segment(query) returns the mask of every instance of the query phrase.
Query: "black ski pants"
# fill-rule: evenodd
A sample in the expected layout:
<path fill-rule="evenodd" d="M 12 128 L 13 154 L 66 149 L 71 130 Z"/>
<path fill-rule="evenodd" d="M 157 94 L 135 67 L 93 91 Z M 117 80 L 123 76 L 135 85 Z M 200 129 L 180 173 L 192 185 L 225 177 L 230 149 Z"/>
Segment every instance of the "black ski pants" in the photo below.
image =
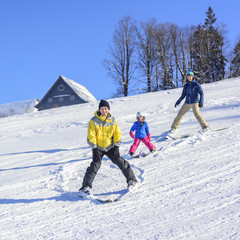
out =
<path fill-rule="evenodd" d="M 92 188 L 92 184 L 97 173 L 101 166 L 102 159 L 105 154 L 114 164 L 115 164 L 119 167 L 125 177 L 127 182 L 131 180 L 137 181 L 136 180 L 136 179 L 132 169 L 128 161 L 127 161 L 121 157 L 120 156 L 119 151 L 119 147 L 115 146 L 106 152 L 98 149 L 97 148 L 93 149 L 92 161 L 90 165 L 87 169 L 83 180 L 82 188 L 86 187 L 88 186 Z"/>

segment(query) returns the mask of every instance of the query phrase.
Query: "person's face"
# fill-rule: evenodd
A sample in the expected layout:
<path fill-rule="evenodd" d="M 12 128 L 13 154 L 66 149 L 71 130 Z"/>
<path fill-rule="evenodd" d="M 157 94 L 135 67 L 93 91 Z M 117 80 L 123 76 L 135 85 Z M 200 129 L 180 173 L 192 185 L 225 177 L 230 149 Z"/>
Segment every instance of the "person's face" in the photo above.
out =
<path fill-rule="evenodd" d="M 138 121 L 143 122 L 144 118 L 145 117 L 142 116 L 138 117 Z"/>
<path fill-rule="evenodd" d="M 108 113 L 109 113 L 109 109 L 106 107 L 104 106 L 100 108 L 100 111 L 102 116 L 107 117 Z"/>
<path fill-rule="evenodd" d="M 193 80 L 193 76 L 192 75 L 188 75 L 187 77 L 188 81 L 192 81 Z"/>

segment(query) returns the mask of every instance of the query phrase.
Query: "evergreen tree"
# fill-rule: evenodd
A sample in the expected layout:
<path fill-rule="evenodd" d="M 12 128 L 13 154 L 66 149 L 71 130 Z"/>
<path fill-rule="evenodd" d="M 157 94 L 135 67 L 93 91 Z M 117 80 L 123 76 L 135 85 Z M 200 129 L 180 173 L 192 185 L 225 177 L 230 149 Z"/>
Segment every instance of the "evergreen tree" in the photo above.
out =
<path fill-rule="evenodd" d="M 205 29 L 201 26 L 199 25 L 194 33 L 193 38 L 193 48 L 191 54 L 192 54 L 193 64 L 193 68 L 195 72 L 196 77 L 197 77 L 199 82 L 202 83 L 206 82 L 206 79 L 209 79 L 209 66 L 207 61 L 208 57 L 208 52 L 207 50 Z"/>
<path fill-rule="evenodd" d="M 207 29 L 213 29 L 213 24 L 216 22 L 217 18 L 215 17 L 215 13 L 214 13 L 212 8 L 210 7 L 209 6 L 207 13 L 206 11 L 207 18 L 205 18 L 205 23 L 203 24 L 207 27 L 209 28 Z"/>
<path fill-rule="evenodd" d="M 209 7 L 206 13 L 207 16 L 203 25 L 199 25 L 197 29 L 194 34 L 194 39 L 193 60 L 193 67 L 196 71 L 196 75 L 201 83 L 206 82 L 212 82 L 217 81 L 224 78 L 225 74 L 225 70 L 226 60 L 223 54 L 223 47 L 224 43 L 223 42 L 224 38 L 223 36 L 214 25 L 217 19 L 211 7 Z"/>
<path fill-rule="evenodd" d="M 239 40 L 234 49 L 234 53 L 232 54 L 234 54 L 233 58 L 231 62 L 230 69 L 230 77 L 236 77 L 240 76 L 240 40 Z"/>

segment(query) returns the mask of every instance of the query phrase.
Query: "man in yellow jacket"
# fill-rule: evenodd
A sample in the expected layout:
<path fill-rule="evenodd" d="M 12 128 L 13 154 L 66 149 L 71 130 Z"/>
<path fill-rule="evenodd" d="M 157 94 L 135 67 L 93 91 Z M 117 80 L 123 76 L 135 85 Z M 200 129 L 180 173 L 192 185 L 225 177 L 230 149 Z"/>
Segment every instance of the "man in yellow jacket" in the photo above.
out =
<path fill-rule="evenodd" d="M 119 167 L 126 179 L 128 184 L 129 188 L 134 186 L 137 182 L 136 178 L 130 165 L 126 160 L 120 157 L 119 150 L 122 134 L 116 119 L 110 114 L 110 106 L 108 102 L 102 99 L 99 104 L 99 110 L 95 112 L 94 116 L 90 121 L 88 127 L 88 134 L 87 139 L 88 143 L 92 148 L 93 155 L 92 156 L 92 161 L 90 165 L 87 169 L 83 181 L 82 186 L 79 190 L 79 196 L 84 197 L 87 195 L 92 195 L 91 188 L 92 190 L 92 184 L 97 173 L 100 168 L 102 159 L 105 154 L 114 164 L 115 164 Z"/>

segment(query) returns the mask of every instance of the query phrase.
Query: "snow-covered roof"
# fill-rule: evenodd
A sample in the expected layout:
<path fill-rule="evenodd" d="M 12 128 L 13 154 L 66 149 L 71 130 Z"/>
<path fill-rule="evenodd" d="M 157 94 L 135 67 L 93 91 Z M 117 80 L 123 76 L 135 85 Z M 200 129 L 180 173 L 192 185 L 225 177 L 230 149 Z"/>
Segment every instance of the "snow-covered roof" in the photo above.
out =
<path fill-rule="evenodd" d="M 82 85 L 68 78 L 61 75 L 60 75 L 56 81 L 53 85 L 48 91 L 38 104 L 35 106 L 38 110 L 41 109 L 41 105 L 48 97 L 54 89 L 59 83 L 59 81 L 64 81 L 67 86 L 84 102 L 82 102 L 80 103 L 86 102 L 90 102 L 97 101 L 97 99 Z M 61 94 L 51 95 L 51 98 L 56 98 L 64 96 L 70 96 L 70 94 L 68 93 L 64 93 L 64 92 Z M 50 107 L 46 108 L 43 109 L 45 109 L 52 108 Z M 66 95 L 67 94 L 69 95 Z"/>
<path fill-rule="evenodd" d="M 86 87 L 76 82 L 61 75 L 60 77 L 67 83 L 78 96 L 82 99 L 87 102 L 93 101 L 97 101 L 97 100 L 86 88 Z"/>

